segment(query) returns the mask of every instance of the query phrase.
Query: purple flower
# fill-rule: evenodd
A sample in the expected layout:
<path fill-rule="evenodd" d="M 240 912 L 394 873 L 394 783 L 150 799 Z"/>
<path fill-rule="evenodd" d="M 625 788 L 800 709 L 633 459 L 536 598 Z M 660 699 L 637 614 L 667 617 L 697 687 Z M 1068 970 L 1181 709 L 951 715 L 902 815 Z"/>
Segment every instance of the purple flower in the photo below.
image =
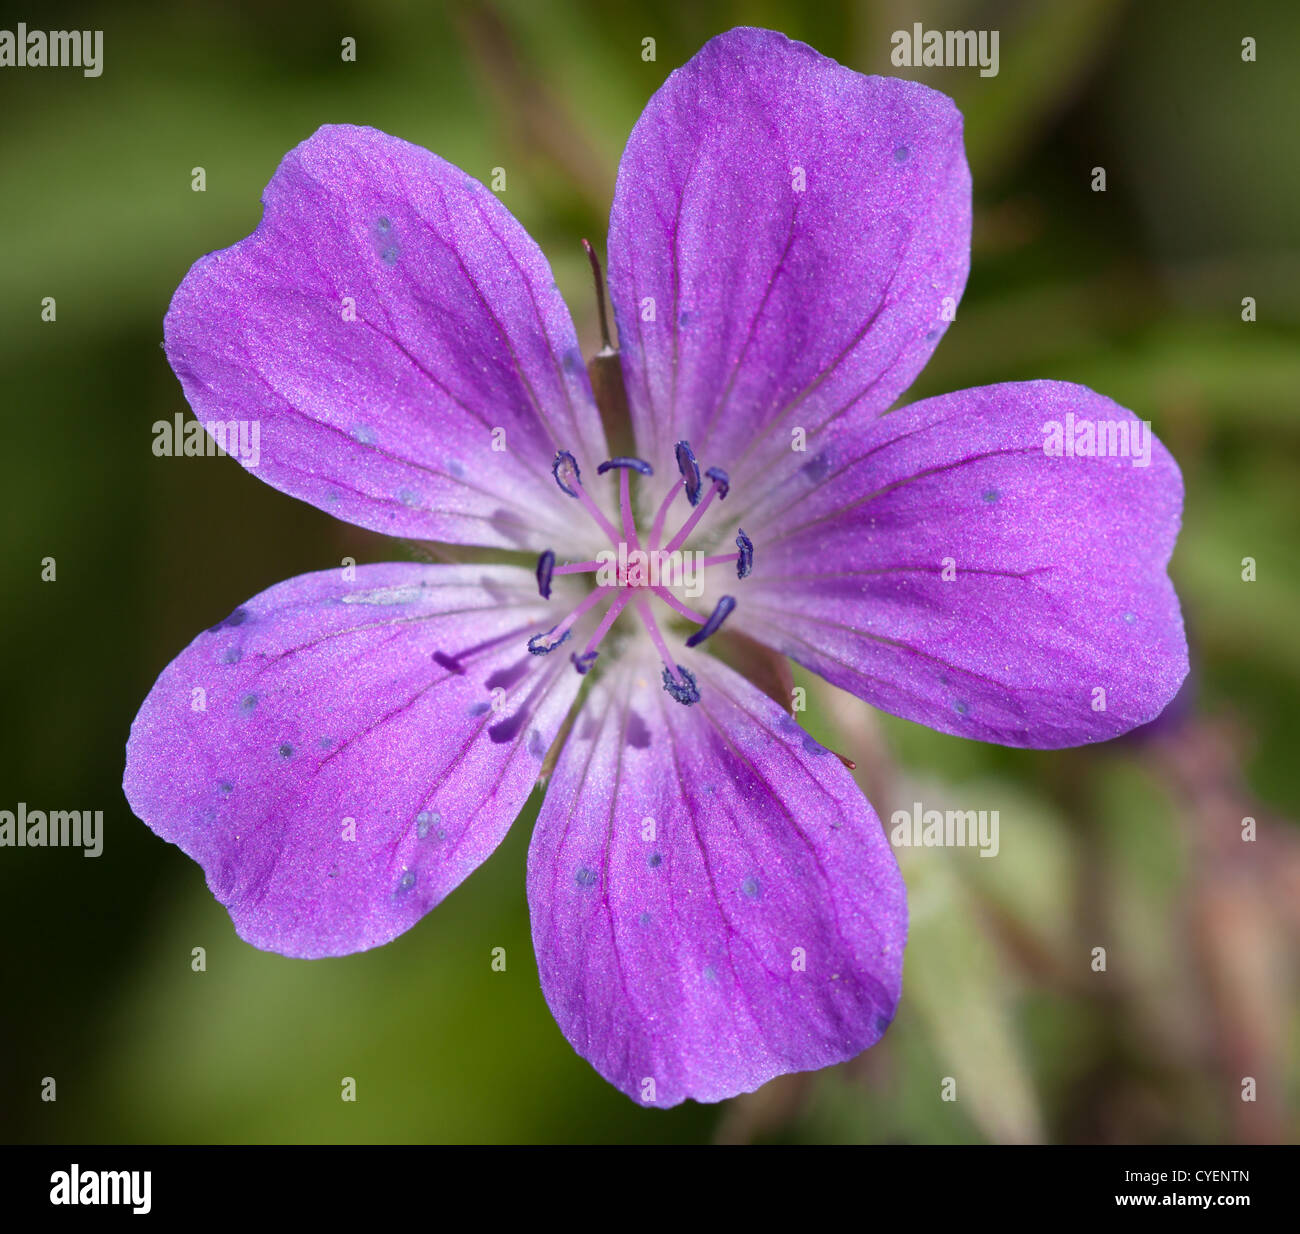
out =
<path fill-rule="evenodd" d="M 137 815 L 199 862 L 244 940 L 293 957 L 334 956 L 380 945 L 415 924 L 495 849 L 560 744 L 529 851 L 527 888 L 542 989 L 565 1037 L 606 1079 L 643 1104 L 722 1100 L 781 1074 L 844 1061 L 878 1040 L 896 1011 L 906 930 L 905 888 L 877 818 L 845 768 L 775 702 L 710 652 L 743 633 L 885 710 L 958 736 L 1041 749 L 1108 739 L 1154 718 L 1174 695 L 1188 668 L 1179 604 L 1165 571 L 1180 521 L 1181 477 L 1168 453 L 1129 411 L 1081 386 L 1043 380 L 966 390 L 883 414 L 915 378 L 952 318 L 968 272 L 971 192 L 958 112 L 948 98 L 913 82 L 861 76 L 774 32 L 740 28 L 714 39 L 659 89 L 634 129 L 621 164 L 609 230 L 609 276 L 636 454 L 612 459 L 574 329 L 542 253 L 491 191 L 430 153 L 368 128 L 325 127 L 287 156 L 265 192 L 265 218 L 251 237 L 195 264 L 166 316 L 166 352 L 200 421 L 259 423 L 262 479 L 346 521 L 391 535 L 517 551 L 519 565 L 364 564 L 295 578 L 257 595 L 198 638 L 162 673 L 131 729 L 124 788 Z"/>

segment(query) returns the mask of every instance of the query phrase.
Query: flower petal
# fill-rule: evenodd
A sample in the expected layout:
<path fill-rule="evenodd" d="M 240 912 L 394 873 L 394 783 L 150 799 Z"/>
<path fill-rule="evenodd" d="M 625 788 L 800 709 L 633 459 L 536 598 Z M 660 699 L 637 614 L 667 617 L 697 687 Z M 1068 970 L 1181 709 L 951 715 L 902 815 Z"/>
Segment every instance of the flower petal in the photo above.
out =
<path fill-rule="evenodd" d="M 124 790 L 135 814 L 202 865 L 212 892 L 228 909 L 241 937 L 258 947 L 302 958 L 344 954 L 382 944 L 408 928 L 439 902 L 494 850 L 525 801 L 577 688 L 576 674 L 527 654 L 527 638 L 550 623 L 529 571 L 514 568 L 395 564 L 357 567 L 354 582 L 334 570 L 294 578 L 262 593 L 195 640 L 161 675 L 136 717 L 128 744 Z"/>
<path fill-rule="evenodd" d="M 778 33 L 742 27 L 716 37 L 664 83 L 641 115 L 623 155 L 611 217 L 609 245 L 610 285 L 640 453 L 660 461 L 678 438 L 688 438 L 700 458 L 722 465 L 738 483 L 774 466 L 790 466 L 791 430 L 801 427 L 811 443 L 882 413 L 914 379 L 938 341 L 963 291 L 969 263 L 970 179 L 963 148 L 961 116 L 949 98 L 913 81 L 861 75 Z"/>
<path fill-rule="evenodd" d="M 875 1042 L 890 1022 L 899 996 L 906 927 L 905 891 L 892 851 L 870 806 L 838 760 L 801 731 L 775 703 L 710 656 L 696 659 L 703 699 L 693 707 L 680 706 L 662 690 L 654 662 L 626 660 L 596 685 L 558 760 L 529 850 L 528 894 L 541 981 L 549 1005 L 569 1043 L 611 1083 L 645 1105 L 672 1106 L 684 1100 L 715 1101 L 754 1089 L 778 1074 L 821 1067 L 850 1058 Z"/>
<path fill-rule="evenodd" d="M 753 575 L 733 620 L 757 638 L 886 711 L 946 732 L 1007 745 L 1050 748 L 1108 739 L 1154 718 L 1174 696 L 1188 669 L 1187 648 L 1178 601 L 1166 570 L 1180 524 L 1183 485 L 1174 459 L 1131 412 L 1082 386 L 1048 380 L 975 388 L 917 403 L 884 417 L 857 441 L 827 448 L 746 518 L 756 549 Z M 1149 457 L 1049 457 L 1050 424 L 1072 424 L 1115 425 L 1117 447 L 1138 424 Z"/>
<path fill-rule="evenodd" d="M 260 448 L 240 460 L 265 481 L 346 521 L 389 534 L 477 545 L 538 548 L 576 518 L 555 487 L 549 468 L 557 449 L 567 449 L 591 469 L 608 453 L 573 326 L 543 253 L 490 190 L 430 152 L 366 127 L 326 126 L 287 155 L 263 195 L 265 217 L 250 238 L 198 261 L 178 289 L 165 322 L 166 352 L 197 418 L 205 423 L 257 422 Z"/>

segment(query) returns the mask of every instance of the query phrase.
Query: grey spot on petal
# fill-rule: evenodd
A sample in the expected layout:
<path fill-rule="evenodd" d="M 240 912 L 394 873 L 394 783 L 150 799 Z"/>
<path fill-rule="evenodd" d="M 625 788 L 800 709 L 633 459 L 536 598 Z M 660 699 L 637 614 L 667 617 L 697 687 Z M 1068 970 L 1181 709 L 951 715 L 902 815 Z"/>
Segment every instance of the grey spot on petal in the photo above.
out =
<path fill-rule="evenodd" d="M 760 898 L 761 888 L 759 880 L 753 876 L 748 876 L 743 881 L 741 885 L 741 890 L 745 897 L 752 900 L 757 900 Z"/>
<path fill-rule="evenodd" d="M 277 752 L 281 758 L 287 760 L 292 758 L 294 751 L 293 746 L 287 742 L 279 744 Z"/>
<path fill-rule="evenodd" d="M 239 709 L 242 713 L 247 714 L 251 713 L 256 707 L 258 702 L 258 696 L 253 692 L 242 697 L 239 703 Z"/>
<path fill-rule="evenodd" d="M 803 464 L 801 470 L 811 484 L 820 483 L 826 476 L 830 468 L 830 462 L 824 452 L 818 454 Z"/>
<path fill-rule="evenodd" d="M 222 621 L 211 627 L 210 631 L 214 632 L 226 628 L 236 628 L 244 624 L 251 619 L 251 614 L 245 606 L 239 606 Z"/>
<path fill-rule="evenodd" d="M 908 159 L 910 152 L 907 146 L 899 146 L 893 152 L 893 158 L 896 163 L 900 163 L 904 162 Z"/>
<path fill-rule="evenodd" d="M 954 710 L 960 715 L 965 716 L 969 713 L 970 707 L 968 702 L 961 700 L 956 700 L 953 704 Z"/>
<path fill-rule="evenodd" d="M 1136 615 L 1131 612 L 1125 612 L 1122 616 L 1122 620 L 1129 625 L 1136 623 Z"/>
<path fill-rule="evenodd" d="M 998 501 L 1000 497 L 1000 492 L 996 489 L 991 488 L 986 490 L 982 494 L 982 499 L 987 503 L 994 503 Z"/>
<path fill-rule="evenodd" d="M 408 508 L 421 508 L 421 497 L 408 489 L 403 488 L 396 493 L 397 498 L 402 505 Z"/>
<path fill-rule="evenodd" d="M 713 966 L 707 966 L 703 971 L 702 975 L 705 982 L 713 983 L 717 981 L 717 973 Z"/>
<path fill-rule="evenodd" d="M 594 871 L 587 867 L 583 866 L 576 871 L 575 878 L 575 882 L 581 887 L 588 887 L 594 885 L 598 880 L 598 876 Z"/>
<path fill-rule="evenodd" d="M 322 749 L 327 750 L 331 748 L 335 743 L 335 739 L 330 736 L 321 736 L 317 742 L 317 746 Z"/>
<path fill-rule="evenodd" d="M 376 440 L 376 433 L 373 427 L 362 422 L 351 427 L 350 434 L 355 441 L 361 444 L 366 445 L 374 444 Z"/>
<path fill-rule="evenodd" d="M 642 927 L 650 926 L 652 918 L 648 912 L 642 912 L 637 920 Z"/>
<path fill-rule="evenodd" d="M 467 710 L 467 714 L 475 717 L 483 715 L 490 710 L 490 704 L 484 701 L 480 701 L 470 705 Z"/>
<path fill-rule="evenodd" d="M 233 790 L 233 785 L 228 781 L 223 780 L 218 782 L 217 788 L 221 796 L 228 796 Z"/>
<path fill-rule="evenodd" d="M 449 459 L 446 464 L 447 471 L 454 479 L 463 479 L 465 475 L 465 471 L 464 467 L 459 460 L 453 459 Z"/>
<path fill-rule="evenodd" d="M 242 648 L 236 644 L 226 648 L 222 655 L 222 662 L 226 664 L 237 664 L 242 658 Z"/>
<path fill-rule="evenodd" d="M 416 875 L 414 871 L 407 870 L 401 875 L 398 885 L 398 892 L 407 891 L 414 887 L 416 880 Z"/>
<path fill-rule="evenodd" d="M 539 730 L 535 728 L 530 730 L 527 747 L 530 754 L 537 759 L 542 759 L 546 752 L 546 748 L 544 740 Z"/>
<path fill-rule="evenodd" d="M 658 852 L 652 852 L 647 859 L 647 863 L 651 869 L 658 868 L 662 862 L 662 854 Z"/>
<path fill-rule="evenodd" d="M 380 256 L 383 263 L 389 266 L 394 266 L 397 262 L 399 255 L 399 249 L 397 245 L 388 245 L 382 249 Z"/>

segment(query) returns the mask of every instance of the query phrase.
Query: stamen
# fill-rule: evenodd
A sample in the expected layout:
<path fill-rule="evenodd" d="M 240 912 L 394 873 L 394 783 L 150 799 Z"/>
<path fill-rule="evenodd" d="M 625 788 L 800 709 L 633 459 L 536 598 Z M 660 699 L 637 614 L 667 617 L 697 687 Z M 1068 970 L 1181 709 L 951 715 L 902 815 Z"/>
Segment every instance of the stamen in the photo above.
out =
<path fill-rule="evenodd" d="M 640 547 L 637 535 L 634 516 L 631 505 L 629 470 L 623 469 L 619 472 L 620 504 L 620 516 L 622 520 L 624 538 L 628 541 L 631 548 L 635 549 Z"/>
<path fill-rule="evenodd" d="M 639 544 L 630 500 L 629 471 L 635 471 L 644 476 L 653 476 L 653 468 L 649 463 L 639 458 L 628 456 L 618 456 L 601 463 L 597 469 L 599 475 L 616 468 L 620 470 L 620 508 L 623 527 L 623 536 L 633 548 L 638 548 Z"/>
<path fill-rule="evenodd" d="M 663 586 L 655 586 L 650 589 L 670 607 L 686 618 L 702 625 L 707 620 L 675 597 L 673 593 Z"/>
<path fill-rule="evenodd" d="M 728 486 L 724 487 L 725 473 L 721 473 L 722 479 L 714 477 L 714 485 L 702 502 L 698 504 L 690 516 L 665 548 L 664 552 L 671 552 L 681 547 L 707 510 L 715 496 L 725 496 Z"/>
<path fill-rule="evenodd" d="M 677 665 L 676 669 L 683 679 L 681 683 L 674 680 L 668 667 L 664 667 L 662 677 L 665 690 L 678 702 L 688 706 L 698 702 L 700 698 L 700 693 L 695 676 L 688 669 L 681 665 Z"/>
<path fill-rule="evenodd" d="M 748 576 L 752 569 L 754 549 L 752 540 L 744 533 L 743 529 L 739 529 L 735 541 L 739 550 L 737 561 L 737 578 L 742 579 Z"/>
<path fill-rule="evenodd" d="M 675 449 L 676 461 L 684 481 L 687 494 L 692 507 L 700 502 L 701 484 L 700 470 L 695 456 L 688 442 L 684 440 L 677 442 Z"/>
<path fill-rule="evenodd" d="M 711 556 L 707 556 L 702 560 L 701 565 L 706 568 L 709 567 L 737 561 L 740 555 L 739 553 L 726 554 Z M 562 567 L 556 572 L 563 572 L 564 568 Z"/>
<path fill-rule="evenodd" d="M 625 587 L 611 604 L 581 653 L 576 653 L 570 656 L 575 668 L 580 674 L 588 673 L 598 656 L 597 647 L 622 611 L 632 598 L 633 592 Z"/>
<path fill-rule="evenodd" d="M 603 563 L 595 560 L 573 563 L 555 567 L 553 571 L 554 575 L 561 575 L 591 572 L 599 569 Z M 734 559 L 734 554 L 726 560 Z"/>
<path fill-rule="evenodd" d="M 635 470 L 640 474 L 648 477 L 654 474 L 652 466 L 647 462 L 639 458 L 628 456 L 618 456 L 610 459 L 600 464 L 597 469 L 598 474 L 602 475 L 614 468 Z"/>
<path fill-rule="evenodd" d="M 729 492 L 729 475 L 721 468 L 715 466 L 707 469 L 704 475 L 713 480 L 719 489 L 718 497 L 720 501 L 725 499 Z"/>
<path fill-rule="evenodd" d="M 651 639 L 665 666 L 666 675 L 675 676 L 679 667 L 674 662 L 648 604 L 644 596 L 636 595 L 636 601 L 637 609 Z M 674 684 L 681 685 L 680 680 Z"/>
<path fill-rule="evenodd" d="M 726 619 L 736 607 L 736 602 L 734 598 L 728 595 L 723 595 L 719 600 L 713 612 L 700 629 L 686 639 L 685 644 L 688 648 L 694 648 L 718 631 Z"/>
<path fill-rule="evenodd" d="M 596 588 L 576 606 L 574 610 L 562 621 L 545 633 L 532 636 L 528 642 L 528 650 L 535 655 L 547 655 L 570 637 L 572 626 L 609 592 L 610 588 Z"/>
<path fill-rule="evenodd" d="M 549 599 L 551 595 L 551 585 L 555 564 L 555 552 L 549 549 L 540 554 L 536 568 L 536 576 L 540 595 L 544 599 Z"/>
<path fill-rule="evenodd" d="M 571 630 L 565 630 L 558 633 L 554 628 L 550 631 L 530 637 L 527 644 L 529 652 L 535 655 L 543 655 L 548 654 L 571 637 Z"/>
<path fill-rule="evenodd" d="M 578 488 L 580 484 L 580 472 L 575 458 L 569 451 L 558 451 L 553 462 L 553 474 L 559 487 L 568 495 L 576 499 L 579 497 Z"/>
<path fill-rule="evenodd" d="M 673 483 L 669 490 L 656 515 L 652 530 L 650 543 L 651 549 L 657 549 L 660 543 L 668 511 L 682 486 L 677 483 Z"/>
<path fill-rule="evenodd" d="M 569 451 L 558 451 L 553 464 L 553 472 L 558 485 L 566 494 L 579 500 L 588 512 L 606 534 L 612 544 L 618 545 L 622 537 L 596 505 L 581 483 L 580 473 L 575 457 Z"/>

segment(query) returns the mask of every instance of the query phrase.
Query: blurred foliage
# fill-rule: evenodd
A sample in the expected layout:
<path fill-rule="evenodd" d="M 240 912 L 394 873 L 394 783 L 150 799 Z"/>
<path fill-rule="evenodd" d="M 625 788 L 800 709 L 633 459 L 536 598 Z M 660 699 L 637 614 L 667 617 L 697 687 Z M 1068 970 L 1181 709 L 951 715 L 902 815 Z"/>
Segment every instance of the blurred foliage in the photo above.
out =
<path fill-rule="evenodd" d="M 0 855 L 3 980 L 0 1093 L 5 1139 L 169 1141 L 1215 1141 L 1293 1139 L 1297 1131 L 1297 939 L 1300 934 L 1297 575 L 1300 281 L 1296 5 L 1060 0 L 1052 4 L 649 0 L 636 6 L 562 0 L 433 5 L 406 0 L 245 5 L 192 3 L 0 6 L 0 27 L 105 28 L 105 73 L 0 72 L 0 336 L 5 444 L 3 800 L 105 809 L 105 854 L 5 849 Z M 998 28 L 1002 71 L 901 70 L 953 95 L 964 112 L 976 200 L 973 268 L 959 318 L 909 398 L 985 382 L 1049 376 L 1088 383 L 1149 418 L 1181 463 L 1187 486 L 1185 528 L 1173 564 L 1193 646 L 1193 683 L 1173 716 L 1145 737 L 1064 753 L 1011 751 L 940 736 L 810 685 L 809 729 L 855 758 L 881 818 L 919 798 L 999 807 L 1002 852 L 903 850 L 913 916 L 903 1007 L 884 1043 L 852 1063 L 719 1106 L 643 1112 L 605 1085 L 566 1045 L 543 1004 L 530 949 L 522 870 L 536 798 L 499 852 L 423 924 L 380 952 L 309 964 L 260 953 L 239 942 L 194 865 L 133 819 L 120 793 L 123 741 L 153 678 L 198 630 L 271 583 L 353 555 L 364 562 L 409 552 L 277 494 L 228 461 L 154 458 L 150 425 L 185 406 L 158 344 L 167 300 L 193 259 L 248 234 L 260 216 L 259 194 L 283 153 L 324 122 L 368 123 L 433 149 L 480 178 L 508 169 L 507 204 L 545 248 L 590 348 L 598 337 L 579 237 L 601 241 L 622 142 L 647 98 L 707 37 L 737 23 L 775 26 L 864 72 L 889 72 L 889 34 L 920 19 L 931 28 Z M 358 1077 L 359 1101 L 339 1102 L 341 1076 Z M 40 322 L 41 297 L 57 297 L 58 323 Z M 38 581 L 45 555 L 58 558 L 58 583 Z M 1257 1077 L 1259 1101 L 1239 1100 L 1242 1076 Z M 358 39 L 357 63 L 340 62 L 341 37 Z M 1258 818 L 1258 842 L 1239 841 L 1244 815 Z M 1258 63 L 1240 62 L 1244 35 L 1258 39 Z M 45 1075 L 58 1079 L 58 1102 L 38 1100 Z M 1095 165 L 1107 167 L 1107 193 L 1088 190 Z M 507 948 L 507 973 L 488 969 L 493 946 Z M 1242 557 L 1257 558 L 1258 582 L 1240 581 Z M 193 946 L 207 948 L 207 973 L 190 971 Z M 1259 321 L 1241 322 L 1245 295 L 1257 297 Z M 939 1100 L 944 1076 L 957 1078 L 958 1101 Z M 190 191 L 192 167 L 206 168 L 207 192 Z M 657 61 L 641 61 L 641 38 L 657 39 Z"/>

